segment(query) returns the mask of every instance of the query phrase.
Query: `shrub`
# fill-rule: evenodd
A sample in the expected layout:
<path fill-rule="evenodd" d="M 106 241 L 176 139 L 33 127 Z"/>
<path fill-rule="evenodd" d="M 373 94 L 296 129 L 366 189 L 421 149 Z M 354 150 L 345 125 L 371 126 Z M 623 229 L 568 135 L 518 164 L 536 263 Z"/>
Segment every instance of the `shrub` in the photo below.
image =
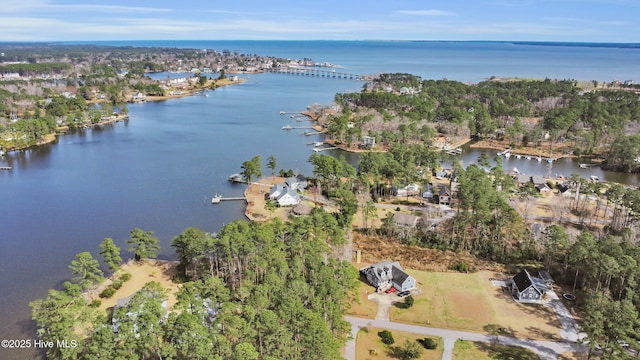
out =
<path fill-rule="evenodd" d="M 450 269 L 453 270 L 460 272 L 467 273 L 469 272 L 469 266 L 466 262 L 462 261 L 452 266 L 451 265 Z"/>
<path fill-rule="evenodd" d="M 99 296 L 102 298 L 110 298 L 114 295 L 116 291 L 117 290 L 110 286 L 108 287 L 102 291 L 102 292 Z"/>
<path fill-rule="evenodd" d="M 131 279 L 132 275 L 129 273 L 125 273 L 120 276 L 120 280 L 123 282 L 125 282 Z"/>
<path fill-rule="evenodd" d="M 93 308 L 97 308 L 100 307 L 101 303 L 102 303 L 101 300 L 97 299 L 95 299 L 88 305 Z"/>
<path fill-rule="evenodd" d="M 404 302 L 405 308 L 409 308 L 413 306 L 415 300 L 414 299 L 411 295 L 407 295 L 409 296 L 405 297 Z"/>
<path fill-rule="evenodd" d="M 121 279 L 119 280 L 114 281 L 112 285 L 110 286 L 117 290 L 121 288 L 123 284 L 123 282 Z"/>
<path fill-rule="evenodd" d="M 378 333 L 378 334 L 384 344 L 390 345 L 394 343 L 395 341 L 392 334 L 389 330 L 384 330 L 379 332 Z"/>
<path fill-rule="evenodd" d="M 423 346 L 424 348 L 432 350 L 437 348 L 437 343 L 434 339 L 430 338 L 425 338 L 419 341 Z"/>

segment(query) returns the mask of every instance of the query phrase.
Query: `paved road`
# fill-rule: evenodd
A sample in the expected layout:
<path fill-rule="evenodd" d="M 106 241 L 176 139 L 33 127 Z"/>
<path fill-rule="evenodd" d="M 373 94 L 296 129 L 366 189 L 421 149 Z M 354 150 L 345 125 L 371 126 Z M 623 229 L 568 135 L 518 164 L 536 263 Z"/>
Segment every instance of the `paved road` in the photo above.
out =
<path fill-rule="evenodd" d="M 434 328 L 380 320 L 376 320 L 345 316 L 345 320 L 351 323 L 353 340 L 347 342 L 345 354 L 348 360 L 355 360 L 356 353 L 355 346 L 355 339 L 360 328 L 370 325 L 374 327 L 392 330 L 409 332 L 424 335 L 442 337 L 445 345 L 444 348 L 443 359 L 448 360 L 452 358 L 453 345 L 457 339 L 478 342 L 497 342 L 501 344 L 528 348 L 540 356 L 542 360 L 553 359 L 557 359 L 560 354 L 567 352 L 579 352 L 586 351 L 586 346 L 567 342 L 555 342 L 535 340 L 521 339 L 510 337 L 476 333 L 453 330 Z"/>

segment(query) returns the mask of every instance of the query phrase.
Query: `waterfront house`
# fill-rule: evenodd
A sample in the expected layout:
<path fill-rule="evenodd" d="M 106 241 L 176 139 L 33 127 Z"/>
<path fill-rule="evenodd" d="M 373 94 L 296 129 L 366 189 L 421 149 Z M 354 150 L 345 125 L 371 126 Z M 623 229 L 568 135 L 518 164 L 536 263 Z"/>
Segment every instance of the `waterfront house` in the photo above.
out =
<path fill-rule="evenodd" d="M 362 140 L 362 144 L 361 146 L 362 148 L 371 149 L 374 147 L 375 147 L 376 141 L 375 137 L 369 136 L 363 136 Z"/>
<path fill-rule="evenodd" d="M 134 95 L 133 96 L 133 101 L 145 101 L 146 99 L 146 95 L 140 92 L 138 92 Z"/>
<path fill-rule="evenodd" d="M 289 177 L 285 179 L 285 183 L 287 187 L 291 188 L 293 190 L 302 190 L 308 187 L 308 183 L 305 177 L 301 175 L 298 175 L 294 177 Z"/>
<path fill-rule="evenodd" d="M 287 186 L 285 183 L 278 183 L 274 185 L 273 185 L 269 193 L 269 199 L 274 200 L 276 200 L 282 193 L 286 192 Z"/>
<path fill-rule="evenodd" d="M 288 206 L 292 206 L 297 204 L 300 203 L 300 195 L 295 191 L 287 187 L 285 187 L 284 191 L 279 194 L 275 199 L 281 207 Z"/>
<path fill-rule="evenodd" d="M 527 302 L 536 302 L 540 301 L 548 289 L 548 287 L 544 280 L 540 278 L 532 276 L 526 269 L 524 269 L 514 276 L 511 283 L 511 290 L 512 294 L 517 301 L 526 303 Z"/>
<path fill-rule="evenodd" d="M 451 192 L 448 188 L 448 187 L 444 185 L 440 185 L 439 190 L 438 200 L 438 204 L 443 205 L 450 205 L 451 201 Z"/>
<path fill-rule="evenodd" d="M 404 291 L 412 289 L 416 287 L 416 279 L 404 272 L 398 261 L 383 261 L 359 270 L 367 279 L 367 281 L 379 291 L 383 291 L 392 287 L 399 291 Z"/>

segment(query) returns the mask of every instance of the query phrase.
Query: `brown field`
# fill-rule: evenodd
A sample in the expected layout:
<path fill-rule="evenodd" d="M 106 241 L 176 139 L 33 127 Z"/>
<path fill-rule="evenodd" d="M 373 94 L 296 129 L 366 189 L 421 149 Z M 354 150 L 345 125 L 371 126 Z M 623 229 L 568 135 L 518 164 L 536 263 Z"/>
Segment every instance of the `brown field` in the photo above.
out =
<path fill-rule="evenodd" d="M 167 290 L 167 307 L 170 312 L 176 302 L 176 294 L 180 286 L 171 280 L 174 273 L 177 262 L 162 261 L 156 260 L 146 260 L 140 263 L 131 261 L 123 265 L 119 273 L 129 273 L 132 275 L 130 280 L 126 281 L 120 289 L 109 299 L 104 299 L 97 297 L 101 290 L 95 291 L 93 298 L 98 299 L 102 301 L 100 309 L 105 311 L 111 309 L 116 303 L 117 299 L 128 297 L 138 291 L 148 282 L 155 281 L 159 283 L 163 288 Z M 112 281 L 108 281 L 103 285 L 108 285 Z"/>
<path fill-rule="evenodd" d="M 357 335 L 356 344 L 356 360 L 386 360 L 397 359 L 389 355 L 390 347 L 382 342 L 377 333 L 383 329 L 371 327 L 367 327 L 360 330 Z M 431 350 L 424 349 L 423 355 L 418 359 L 425 360 L 438 360 L 442 358 L 443 348 L 443 342 L 441 338 L 437 337 L 430 337 L 435 339 L 438 343 L 437 349 Z M 426 337 L 423 335 L 419 335 L 406 332 L 396 331 L 392 331 L 395 342 L 392 346 L 401 346 L 406 340 L 415 341 Z M 378 355 L 370 354 L 371 349 L 378 349 Z"/>
<path fill-rule="evenodd" d="M 403 267 L 419 270 L 432 271 L 446 271 L 452 266 L 460 262 L 466 262 L 472 269 L 480 270 L 503 271 L 503 266 L 499 264 L 483 260 L 464 253 L 457 253 L 450 251 L 445 251 L 401 244 L 399 241 L 387 239 L 380 236 L 368 236 L 354 231 L 353 248 L 362 250 L 362 260 L 363 264 L 354 264 L 358 269 L 368 264 L 375 263 L 380 261 L 392 259 L 400 260 Z"/>
<path fill-rule="evenodd" d="M 417 279 L 421 293 L 415 295 L 415 305 L 409 309 L 391 308 L 390 320 L 433 326 L 431 327 L 457 329 L 485 333 L 492 333 L 503 327 L 503 334 L 523 338 L 550 340 L 559 339 L 560 324 L 554 312 L 546 306 L 534 304 L 520 304 L 512 300 L 511 296 L 500 287 L 492 285 L 488 278 L 505 278 L 505 275 L 489 271 L 483 271 L 471 274 L 426 272 L 413 270 L 406 271 Z"/>
<path fill-rule="evenodd" d="M 499 360 L 515 359 L 520 360 L 536 360 L 540 358 L 530 350 L 525 348 L 503 345 L 499 345 L 482 343 L 459 340 L 455 342 L 452 359 L 459 360 L 490 360 L 494 359 Z"/>

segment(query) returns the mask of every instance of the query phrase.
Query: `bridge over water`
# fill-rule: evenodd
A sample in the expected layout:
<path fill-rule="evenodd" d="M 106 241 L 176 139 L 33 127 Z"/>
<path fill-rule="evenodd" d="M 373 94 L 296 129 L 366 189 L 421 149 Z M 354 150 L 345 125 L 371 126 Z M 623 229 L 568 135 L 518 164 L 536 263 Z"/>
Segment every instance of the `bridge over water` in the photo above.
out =
<path fill-rule="evenodd" d="M 335 70 L 331 70 L 315 68 L 299 67 L 286 67 L 284 68 L 272 69 L 268 71 L 270 72 L 294 75 L 318 77 L 332 78 L 357 80 L 364 81 L 372 80 L 373 76 L 362 75 L 344 72 L 340 72 Z"/>

